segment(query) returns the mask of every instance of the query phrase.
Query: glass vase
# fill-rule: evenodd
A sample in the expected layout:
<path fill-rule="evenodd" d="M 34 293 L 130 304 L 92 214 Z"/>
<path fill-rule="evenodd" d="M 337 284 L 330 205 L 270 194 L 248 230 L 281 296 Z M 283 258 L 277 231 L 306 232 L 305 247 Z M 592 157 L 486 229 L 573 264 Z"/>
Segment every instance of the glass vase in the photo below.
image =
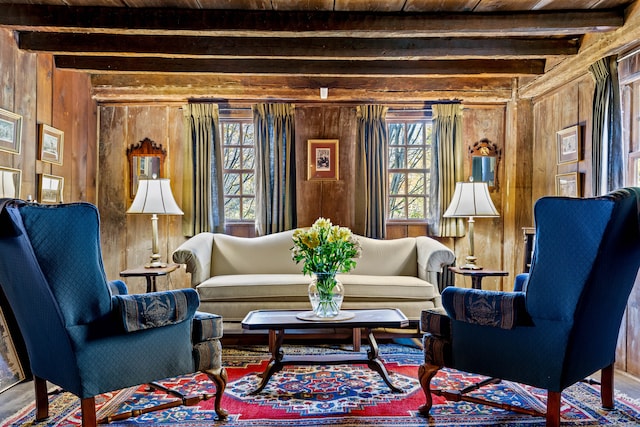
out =
<path fill-rule="evenodd" d="M 336 317 L 340 311 L 344 296 L 344 289 L 343 285 L 336 277 L 336 273 L 314 273 L 312 280 L 308 288 L 309 297 L 314 314 L 319 318 L 329 318 Z"/>

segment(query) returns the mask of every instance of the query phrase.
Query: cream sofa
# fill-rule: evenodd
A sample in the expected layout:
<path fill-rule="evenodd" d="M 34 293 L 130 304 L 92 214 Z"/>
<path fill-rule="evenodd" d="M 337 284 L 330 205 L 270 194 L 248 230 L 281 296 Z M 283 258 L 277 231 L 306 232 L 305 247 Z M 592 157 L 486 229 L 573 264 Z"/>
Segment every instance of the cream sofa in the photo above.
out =
<path fill-rule="evenodd" d="M 197 290 L 201 300 L 199 310 L 222 315 L 225 322 L 241 321 L 249 311 L 263 309 L 310 309 L 307 290 L 311 277 L 301 274 L 302 264 L 296 264 L 291 258 L 292 230 L 254 238 L 235 237 L 223 234 L 201 233 L 188 240 L 172 253 L 173 262 L 186 265 L 187 272 L 191 273 L 191 286 Z M 363 255 L 356 260 L 358 265 L 349 274 L 340 274 L 339 278 L 345 287 L 344 309 L 368 308 L 400 308 L 410 320 L 418 321 L 422 310 L 441 306 L 439 289 L 443 287 L 442 272 L 455 261 L 454 253 L 438 241 L 425 237 L 378 240 L 359 236 Z"/>

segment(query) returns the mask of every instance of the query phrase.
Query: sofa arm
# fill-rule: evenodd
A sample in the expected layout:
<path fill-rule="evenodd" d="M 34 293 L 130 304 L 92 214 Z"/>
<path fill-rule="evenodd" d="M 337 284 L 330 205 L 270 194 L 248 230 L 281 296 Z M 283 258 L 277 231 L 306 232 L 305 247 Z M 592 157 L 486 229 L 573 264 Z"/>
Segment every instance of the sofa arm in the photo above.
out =
<path fill-rule="evenodd" d="M 438 286 L 438 290 L 444 288 L 440 282 L 441 278 L 440 274 L 444 268 L 455 263 L 455 254 L 452 250 L 437 240 L 424 236 L 418 236 L 416 239 L 417 250 L 418 276 L 421 279 Z"/>
<path fill-rule="evenodd" d="M 449 317 L 455 320 L 477 325 L 495 327 L 503 329 L 512 329 L 518 325 L 530 324 L 530 318 L 526 311 L 525 302 L 525 294 L 521 292 L 507 292 L 462 288 L 449 287 L 442 291 L 442 304 Z"/>
<path fill-rule="evenodd" d="M 211 277 L 211 267 L 212 251 L 214 243 L 214 234 L 209 232 L 204 232 L 196 235 L 189 239 L 181 245 L 173 252 L 172 257 L 173 261 L 179 264 L 185 264 L 187 273 L 191 273 L 191 286 L 194 288 L 199 284 Z"/>
<path fill-rule="evenodd" d="M 175 324 L 193 318 L 199 305 L 199 298 L 197 292 L 192 289 L 181 289 L 169 291 L 148 293 L 144 294 L 116 295 L 112 297 L 113 304 L 121 319 L 125 332 L 131 332 Z"/>

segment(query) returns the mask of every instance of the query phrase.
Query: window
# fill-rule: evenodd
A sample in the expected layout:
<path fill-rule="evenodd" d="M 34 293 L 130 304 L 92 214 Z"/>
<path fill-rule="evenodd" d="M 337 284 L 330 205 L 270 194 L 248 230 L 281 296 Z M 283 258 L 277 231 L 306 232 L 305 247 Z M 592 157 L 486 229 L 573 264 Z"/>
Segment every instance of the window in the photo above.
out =
<path fill-rule="evenodd" d="M 253 222 L 255 218 L 255 161 L 254 138 L 254 127 L 251 119 L 221 119 L 220 124 L 224 154 L 223 165 L 224 171 L 223 182 L 224 188 L 225 222 Z"/>
<path fill-rule="evenodd" d="M 428 218 L 430 175 L 432 130 L 431 119 L 426 117 L 414 118 L 395 118 L 390 113 L 387 120 L 388 134 L 388 212 L 387 218 L 391 221 L 423 221 Z"/>

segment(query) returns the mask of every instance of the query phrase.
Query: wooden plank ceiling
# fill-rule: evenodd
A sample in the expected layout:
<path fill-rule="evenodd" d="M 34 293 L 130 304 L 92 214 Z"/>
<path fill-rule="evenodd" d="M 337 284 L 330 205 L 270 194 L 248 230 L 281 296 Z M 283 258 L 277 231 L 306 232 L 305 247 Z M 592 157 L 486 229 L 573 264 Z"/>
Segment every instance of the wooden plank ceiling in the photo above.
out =
<path fill-rule="evenodd" d="M 186 99 L 273 99 L 299 101 L 317 101 L 320 87 L 328 87 L 331 101 L 386 101 L 409 102 L 452 98 L 493 101 L 510 98 L 515 79 L 526 81 L 540 76 L 567 58 L 577 55 L 585 35 L 614 31 L 624 25 L 625 9 L 633 0 L 38 0 L 0 0 L 0 27 L 14 29 L 20 50 L 54 54 L 56 67 L 91 73 L 95 96 L 101 101 L 182 101 Z"/>

